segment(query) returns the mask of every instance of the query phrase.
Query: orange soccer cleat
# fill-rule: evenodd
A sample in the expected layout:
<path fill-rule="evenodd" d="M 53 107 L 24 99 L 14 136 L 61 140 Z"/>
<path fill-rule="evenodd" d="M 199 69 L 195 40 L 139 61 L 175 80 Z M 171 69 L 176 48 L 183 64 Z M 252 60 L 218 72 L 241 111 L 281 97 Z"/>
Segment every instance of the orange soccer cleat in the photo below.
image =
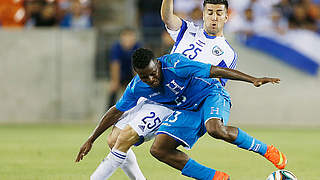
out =
<path fill-rule="evenodd" d="M 212 180 L 230 180 L 230 176 L 223 172 L 217 171 L 216 171 L 214 176 Z"/>
<path fill-rule="evenodd" d="M 279 169 L 284 169 L 287 163 L 287 160 L 286 156 L 275 147 L 273 145 L 267 146 L 267 151 L 265 155 L 263 156 L 271 162 Z"/>

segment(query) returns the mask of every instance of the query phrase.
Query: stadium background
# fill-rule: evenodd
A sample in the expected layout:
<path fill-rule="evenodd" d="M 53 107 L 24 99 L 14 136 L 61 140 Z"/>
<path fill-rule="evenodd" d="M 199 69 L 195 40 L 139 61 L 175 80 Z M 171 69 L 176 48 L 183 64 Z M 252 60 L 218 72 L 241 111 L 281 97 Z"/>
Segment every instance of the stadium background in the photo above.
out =
<path fill-rule="evenodd" d="M 0 100 L 0 179 L 86 179 L 109 150 L 106 148 L 105 135 L 101 137 L 92 151 L 84 161 L 79 164 L 72 163 L 81 144 L 87 137 L 106 109 L 106 103 L 108 87 L 108 50 L 113 42 L 117 39 L 119 30 L 126 26 L 140 28 L 136 22 L 137 14 L 135 2 L 130 0 L 104 1 L 89 1 L 93 23 L 93 27 L 82 29 L 62 28 L 58 26 L 50 27 L 23 27 L 23 22 L 6 27 L 3 22 L 0 31 Z M 238 38 L 237 34 L 227 32 L 226 37 L 233 48 L 237 51 L 239 58 L 237 69 L 256 76 L 266 76 L 279 77 L 282 82 L 278 85 L 267 85 L 261 88 L 257 88 L 241 82 L 229 82 L 227 89 L 231 95 L 233 105 L 230 119 L 230 123 L 241 127 L 249 131 L 253 135 L 268 143 L 276 144 L 280 149 L 288 154 L 289 160 L 288 169 L 293 171 L 300 179 L 311 180 L 318 180 L 320 175 L 317 165 L 320 149 L 319 139 L 320 135 L 320 74 L 311 75 L 285 63 L 277 58 L 245 46 Z M 243 151 L 224 143 L 205 136 L 200 140 L 192 151 L 188 152 L 191 156 L 209 166 L 229 172 L 235 179 L 263 179 L 275 169 L 263 159 L 253 154 Z M 140 164 L 146 176 L 152 179 L 185 179 L 178 172 L 158 162 L 150 156 L 148 149 L 149 143 L 135 149 Z M 120 170 L 111 179 L 127 179 Z M 12 7 L 12 4 L 5 4 L 7 0 L 0 2 L 0 9 Z M 139 30 L 140 37 L 143 42 L 142 34 Z M 307 44 L 312 42 L 300 42 Z"/>

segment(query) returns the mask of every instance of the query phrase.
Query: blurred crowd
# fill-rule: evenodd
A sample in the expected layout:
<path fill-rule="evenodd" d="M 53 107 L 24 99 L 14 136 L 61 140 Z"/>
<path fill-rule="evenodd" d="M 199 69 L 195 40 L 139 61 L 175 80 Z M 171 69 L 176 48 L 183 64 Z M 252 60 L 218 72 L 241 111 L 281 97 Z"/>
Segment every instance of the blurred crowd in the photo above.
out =
<path fill-rule="evenodd" d="M 240 2 L 235 1 L 231 1 L 232 9 L 228 26 L 228 30 L 232 32 L 244 33 L 249 35 L 255 33 L 272 32 L 272 31 L 277 33 L 282 34 L 286 33 L 287 31 L 300 29 L 320 33 L 320 0 L 272 0 L 268 1 L 262 0 L 245 0 Z"/>
<path fill-rule="evenodd" d="M 83 29 L 92 27 L 91 10 L 91 4 L 90 0 L 1 0 L 0 5 L 0 26 L 3 27 L 48 27 L 58 26 L 65 28 L 72 28 Z"/>
<path fill-rule="evenodd" d="M 265 31 L 271 29 L 279 33 L 284 33 L 288 30 L 293 29 L 306 29 L 315 32 L 320 32 L 320 0 L 230 0 L 230 20 L 228 24 L 227 30 L 233 32 L 241 32 L 249 34 L 256 32 Z M 58 26 L 68 28 L 85 28 L 92 27 L 92 4 L 91 0 L 1 0 L 0 5 L 0 25 L 3 27 L 28 27 L 51 26 Z M 146 42 L 151 42 L 153 38 L 159 37 L 164 27 L 160 18 L 160 14 L 161 0 L 135 0 L 137 13 L 138 25 Z M 203 0 L 175 0 L 174 5 L 175 13 L 180 17 L 195 22 L 195 24 L 202 25 L 202 6 Z"/>

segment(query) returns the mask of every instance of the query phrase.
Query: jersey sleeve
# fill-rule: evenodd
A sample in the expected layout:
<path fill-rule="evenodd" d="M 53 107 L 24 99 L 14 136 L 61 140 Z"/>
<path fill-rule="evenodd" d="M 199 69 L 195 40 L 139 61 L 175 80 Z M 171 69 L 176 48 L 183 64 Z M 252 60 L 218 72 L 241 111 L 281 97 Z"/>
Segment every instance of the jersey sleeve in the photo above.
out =
<path fill-rule="evenodd" d="M 186 21 L 182 19 L 181 18 L 182 22 L 182 25 L 179 30 L 175 31 L 171 30 L 166 26 L 165 27 L 167 31 L 170 35 L 173 40 L 177 43 L 181 40 L 183 36 L 187 29 L 193 28 L 197 28 L 196 27 L 192 22 Z"/>
<path fill-rule="evenodd" d="M 211 65 L 196 61 L 193 61 L 181 54 L 176 53 L 169 56 L 167 57 L 171 59 L 170 62 L 171 62 L 172 70 L 175 71 L 176 75 L 183 78 L 197 77 L 204 78 L 209 78 L 210 74 Z"/>
<path fill-rule="evenodd" d="M 110 60 L 111 62 L 115 61 L 119 61 L 120 59 L 120 52 L 119 48 L 118 43 L 114 43 L 111 48 L 110 53 Z"/>
<path fill-rule="evenodd" d="M 116 108 L 121 111 L 126 111 L 130 109 L 136 105 L 138 100 L 139 99 L 135 97 L 134 92 L 134 85 L 133 87 L 134 81 L 132 80 L 128 85 L 125 91 L 122 96 L 118 101 L 116 104 Z"/>
<path fill-rule="evenodd" d="M 237 61 L 238 57 L 237 54 L 227 41 L 226 41 L 228 48 L 226 51 L 227 52 L 223 54 L 223 61 L 222 61 L 216 66 L 232 69 L 236 69 Z M 221 81 L 222 86 L 226 86 L 225 85 L 228 80 L 229 79 L 220 78 L 220 83 Z"/>
<path fill-rule="evenodd" d="M 227 41 L 226 41 L 229 47 L 225 54 L 222 56 L 224 56 L 223 58 L 226 64 L 226 67 L 231 69 L 235 69 L 236 67 L 237 60 L 238 58 L 237 54 L 234 50 L 229 44 Z"/>

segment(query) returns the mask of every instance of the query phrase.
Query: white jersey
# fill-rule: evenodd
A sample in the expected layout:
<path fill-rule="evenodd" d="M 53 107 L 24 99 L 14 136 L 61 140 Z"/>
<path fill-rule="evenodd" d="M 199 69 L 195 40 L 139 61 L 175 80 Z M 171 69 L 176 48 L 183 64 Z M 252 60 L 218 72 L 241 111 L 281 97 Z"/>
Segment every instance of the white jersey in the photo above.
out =
<path fill-rule="evenodd" d="M 174 46 L 171 53 L 180 53 L 184 55 L 190 59 L 210 64 L 221 67 L 224 67 L 232 69 L 236 68 L 237 59 L 237 55 L 236 53 L 224 37 L 211 36 L 206 33 L 203 28 L 195 25 L 191 22 L 186 21 L 182 19 L 182 25 L 180 29 L 176 31 L 173 31 L 167 28 L 166 28 L 168 32 L 175 42 Z M 226 81 L 224 78 L 221 82 L 224 87 Z"/>

